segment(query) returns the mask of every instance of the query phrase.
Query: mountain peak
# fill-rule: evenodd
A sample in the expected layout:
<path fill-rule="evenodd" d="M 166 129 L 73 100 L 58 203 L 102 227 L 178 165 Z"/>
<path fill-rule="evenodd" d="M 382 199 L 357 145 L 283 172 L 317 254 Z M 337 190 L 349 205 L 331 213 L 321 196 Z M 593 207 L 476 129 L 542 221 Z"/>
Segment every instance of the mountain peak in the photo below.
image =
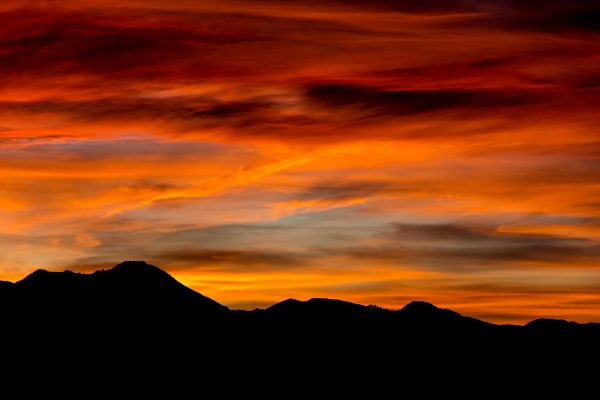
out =
<path fill-rule="evenodd" d="M 122 279 L 147 280 L 167 282 L 175 282 L 175 279 L 165 271 L 158 267 L 147 263 L 144 261 L 125 261 L 118 264 L 111 269 L 96 271 L 97 273 L 106 274 L 109 276 L 118 276 Z"/>
<path fill-rule="evenodd" d="M 153 265 L 149 264 L 144 261 L 125 261 L 118 264 L 111 269 L 114 271 L 133 271 L 137 272 L 156 271 L 162 271 L 161 269 Z"/>
<path fill-rule="evenodd" d="M 574 322 L 561 319 L 540 318 L 529 322 L 525 326 L 526 328 L 535 330 L 537 329 L 549 331 L 550 330 L 554 331 L 564 329 L 562 330 L 572 328 L 578 325 L 578 324 Z"/>
<path fill-rule="evenodd" d="M 401 310 L 412 311 L 417 311 L 421 312 L 426 311 L 430 312 L 435 311 L 441 310 L 441 309 L 430 303 L 423 301 L 412 301 L 404 306 Z"/>
<path fill-rule="evenodd" d="M 286 311 L 290 309 L 297 309 L 302 306 L 303 302 L 296 299 L 290 298 L 275 304 L 274 304 L 267 308 L 267 311 L 271 312 L 275 312 Z"/>
<path fill-rule="evenodd" d="M 20 281 L 22 282 L 29 281 L 27 282 L 40 281 L 54 278 L 59 279 L 61 277 L 76 274 L 71 271 L 67 270 L 62 272 L 55 272 L 44 269 L 37 269 Z"/>
<path fill-rule="evenodd" d="M 21 287 L 41 290 L 43 288 L 49 289 L 50 288 L 54 288 L 57 290 L 61 290 L 66 286 L 76 284 L 85 279 L 85 275 L 73 272 L 68 270 L 61 272 L 55 272 L 42 269 L 38 269 L 20 281 L 18 281 L 15 285 Z"/>
<path fill-rule="evenodd" d="M 124 296 L 143 298 L 148 302 L 160 302 L 164 304 L 169 302 L 173 305 L 178 304 L 184 308 L 191 304 L 204 306 L 205 310 L 223 312 L 228 308 L 206 297 L 183 285 L 167 272 L 160 268 L 144 261 L 124 261 L 108 270 L 97 271 L 93 275 L 99 280 L 111 285 L 112 290 L 122 290 Z"/>
<path fill-rule="evenodd" d="M 27 278 L 34 278 L 42 276 L 46 276 L 46 275 L 50 274 L 50 271 L 43 269 L 39 268 L 41 269 L 37 269 L 26 277 Z"/>
<path fill-rule="evenodd" d="M 438 307 L 430 303 L 423 301 L 412 301 L 396 312 L 397 315 L 415 326 L 425 327 L 438 326 L 443 326 L 447 329 L 465 329 L 465 327 L 477 328 L 488 327 L 490 324 L 476 319 L 464 316 L 452 310 Z"/>
<path fill-rule="evenodd" d="M 228 311 L 226 307 L 182 284 L 164 270 L 143 261 L 125 261 L 110 269 L 98 270 L 91 274 L 68 271 L 60 272 L 37 270 L 15 284 L 16 294 L 26 296 L 32 305 L 59 308 L 67 307 L 71 309 L 77 307 L 99 310 L 135 309 L 139 312 L 155 313 L 159 310 L 170 313 L 183 313 L 192 310 L 201 310 L 212 315 Z"/>

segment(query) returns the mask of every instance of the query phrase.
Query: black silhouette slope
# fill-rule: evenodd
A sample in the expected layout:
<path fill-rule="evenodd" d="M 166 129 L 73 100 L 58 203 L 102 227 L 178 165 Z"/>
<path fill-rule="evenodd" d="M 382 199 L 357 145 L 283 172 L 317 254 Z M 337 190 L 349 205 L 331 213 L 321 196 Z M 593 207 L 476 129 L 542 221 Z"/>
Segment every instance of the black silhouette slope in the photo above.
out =
<path fill-rule="evenodd" d="M 404 324 L 415 328 L 438 329 L 446 327 L 453 328 L 478 330 L 489 329 L 495 325 L 478 320 L 474 318 L 464 316 L 454 311 L 437 307 L 429 303 L 422 301 L 413 301 L 394 313 Z"/>
<path fill-rule="evenodd" d="M 0 296 L 4 302 L 4 308 L 16 318 L 24 316 L 43 319 L 56 318 L 60 320 L 76 318 L 85 322 L 101 319 L 104 323 L 108 320 L 132 321 L 151 316 L 153 319 L 183 317 L 193 320 L 197 315 L 205 317 L 223 315 L 227 312 L 227 308 L 181 284 L 163 270 L 140 261 L 126 261 L 108 270 L 100 270 L 90 274 L 75 273 L 70 271 L 56 272 L 37 270 L 22 280 L 4 288 L 0 288 L 4 294 Z"/>

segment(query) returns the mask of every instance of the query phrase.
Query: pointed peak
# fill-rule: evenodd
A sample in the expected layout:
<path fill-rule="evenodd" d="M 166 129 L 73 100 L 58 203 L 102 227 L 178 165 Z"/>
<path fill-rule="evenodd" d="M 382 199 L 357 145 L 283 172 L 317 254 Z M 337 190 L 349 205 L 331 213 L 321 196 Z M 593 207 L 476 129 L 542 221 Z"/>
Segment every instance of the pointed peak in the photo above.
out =
<path fill-rule="evenodd" d="M 38 269 L 28 275 L 20 281 L 22 282 L 29 281 L 27 282 L 36 281 L 42 279 L 43 279 L 53 273 L 45 269 Z"/>
<path fill-rule="evenodd" d="M 291 298 L 289 298 L 278 303 L 274 304 L 267 308 L 268 309 L 275 309 L 284 307 L 295 306 L 302 304 L 303 302 L 299 300 Z"/>
<path fill-rule="evenodd" d="M 275 313 L 281 315 L 286 315 L 291 312 L 295 312 L 303 308 L 304 302 L 292 298 L 290 298 L 277 303 L 270 306 L 265 309 L 268 313 Z"/>
<path fill-rule="evenodd" d="M 285 300 L 284 300 L 277 304 L 298 304 L 303 302 L 301 301 L 293 298 L 289 298 Z"/>
<path fill-rule="evenodd" d="M 35 271 L 28 275 L 29 276 L 42 276 L 51 273 L 49 270 L 43 269 L 39 268 L 41 269 L 36 269 Z"/>

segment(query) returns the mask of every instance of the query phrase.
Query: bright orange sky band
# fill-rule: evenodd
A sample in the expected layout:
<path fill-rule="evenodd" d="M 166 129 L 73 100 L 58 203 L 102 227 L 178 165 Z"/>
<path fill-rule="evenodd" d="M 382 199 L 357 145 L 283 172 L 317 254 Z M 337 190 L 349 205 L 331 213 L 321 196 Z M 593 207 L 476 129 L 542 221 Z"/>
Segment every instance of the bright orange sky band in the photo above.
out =
<path fill-rule="evenodd" d="M 397 309 L 411 300 L 424 300 L 493 322 L 521 323 L 537 317 L 556 317 L 579 321 L 600 321 L 600 8 L 597 1 L 437 0 L 333 0 L 195 1 L 191 0 L 47 1 L 3 0 L 0 11 L 0 279 L 17 281 L 36 268 L 85 271 L 109 267 L 125 259 L 143 259 L 167 270 L 185 284 L 233 308 L 263 307 L 286 298 L 330 297 Z"/>

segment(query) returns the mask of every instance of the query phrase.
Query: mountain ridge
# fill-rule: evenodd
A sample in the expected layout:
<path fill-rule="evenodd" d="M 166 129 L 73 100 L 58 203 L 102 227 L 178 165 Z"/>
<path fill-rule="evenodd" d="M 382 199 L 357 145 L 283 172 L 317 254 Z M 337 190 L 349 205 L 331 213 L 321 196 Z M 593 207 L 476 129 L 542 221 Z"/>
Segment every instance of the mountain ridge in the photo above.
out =
<path fill-rule="evenodd" d="M 319 382 L 337 389 L 341 384 L 349 388 L 360 382 L 374 388 L 386 383 L 395 387 L 395 382 L 410 382 L 412 378 L 443 378 L 453 374 L 462 380 L 466 373 L 491 377 L 494 370 L 500 385 L 507 383 L 503 376 L 530 377 L 531 371 L 570 372 L 600 356 L 600 324 L 580 324 L 556 320 L 537 319 L 524 326 L 491 324 L 421 301 L 412 301 L 397 311 L 331 299 L 315 298 L 304 301 L 288 299 L 266 308 L 247 311 L 229 309 L 181 284 L 167 273 L 153 266 L 138 262 L 125 262 L 111 269 L 91 273 L 36 271 L 18 282 L 0 286 L 0 341 L 5 344 L 2 354 L 5 365 L 23 364 L 23 371 L 28 371 L 31 365 L 45 365 L 44 371 L 58 370 L 57 365 L 67 364 L 69 372 L 88 375 L 92 370 L 104 382 L 107 372 L 117 368 L 129 376 L 132 371 L 149 371 L 188 377 L 192 383 L 227 378 L 233 384 L 251 376 L 254 382 L 262 384 L 266 377 L 277 377 L 293 387 Z"/>
<path fill-rule="evenodd" d="M 540 318 L 534 319 L 522 325 L 504 324 L 497 324 L 466 316 L 452 310 L 438 307 L 426 301 L 414 300 L 399 309 L 393 310 L 373 305 L 364 305 L 338 299 L 322 298 L 312 298 L 304 301 L 291 298 L 275 303 L 268 307 L 250 311 L 232 310 L 182 284 L 161 268 L 142 261 L 124 261 L 108 269 L 100 269 L 90 273 L 83 273 L 66 270 L 61 272 L 38 269 L 16 282 L 0 281 L 0 292 L 9 289 L 33 291 L 59 290 L 76 290 L 75 286 L 79 285 L 86 290 L 109 283 L 111 291 L 115 289 L 114 284 L 130 284 L 125 289 L 130 290 L 137 285 L 143 289 L 155 290 L 168 288 L 179 295 L 225 312 L 232 311 L 243 313 L 263 312 L 267 314 L 297 313 L 302 312 L 306 318 L 312 311 L 335 316 L 331 313 L 352 314 L 370 313 L 379 314 L 398 315 L 415 323 L 432 322 L 433 318 L 439 322 L 452 320 L 492 326 L 518 326 L 536 329 L 542 326 L 551 326 L 555 329 L 560 326 L 600 326 L 598 322 L 579 323 L 562 319 Z"/>

